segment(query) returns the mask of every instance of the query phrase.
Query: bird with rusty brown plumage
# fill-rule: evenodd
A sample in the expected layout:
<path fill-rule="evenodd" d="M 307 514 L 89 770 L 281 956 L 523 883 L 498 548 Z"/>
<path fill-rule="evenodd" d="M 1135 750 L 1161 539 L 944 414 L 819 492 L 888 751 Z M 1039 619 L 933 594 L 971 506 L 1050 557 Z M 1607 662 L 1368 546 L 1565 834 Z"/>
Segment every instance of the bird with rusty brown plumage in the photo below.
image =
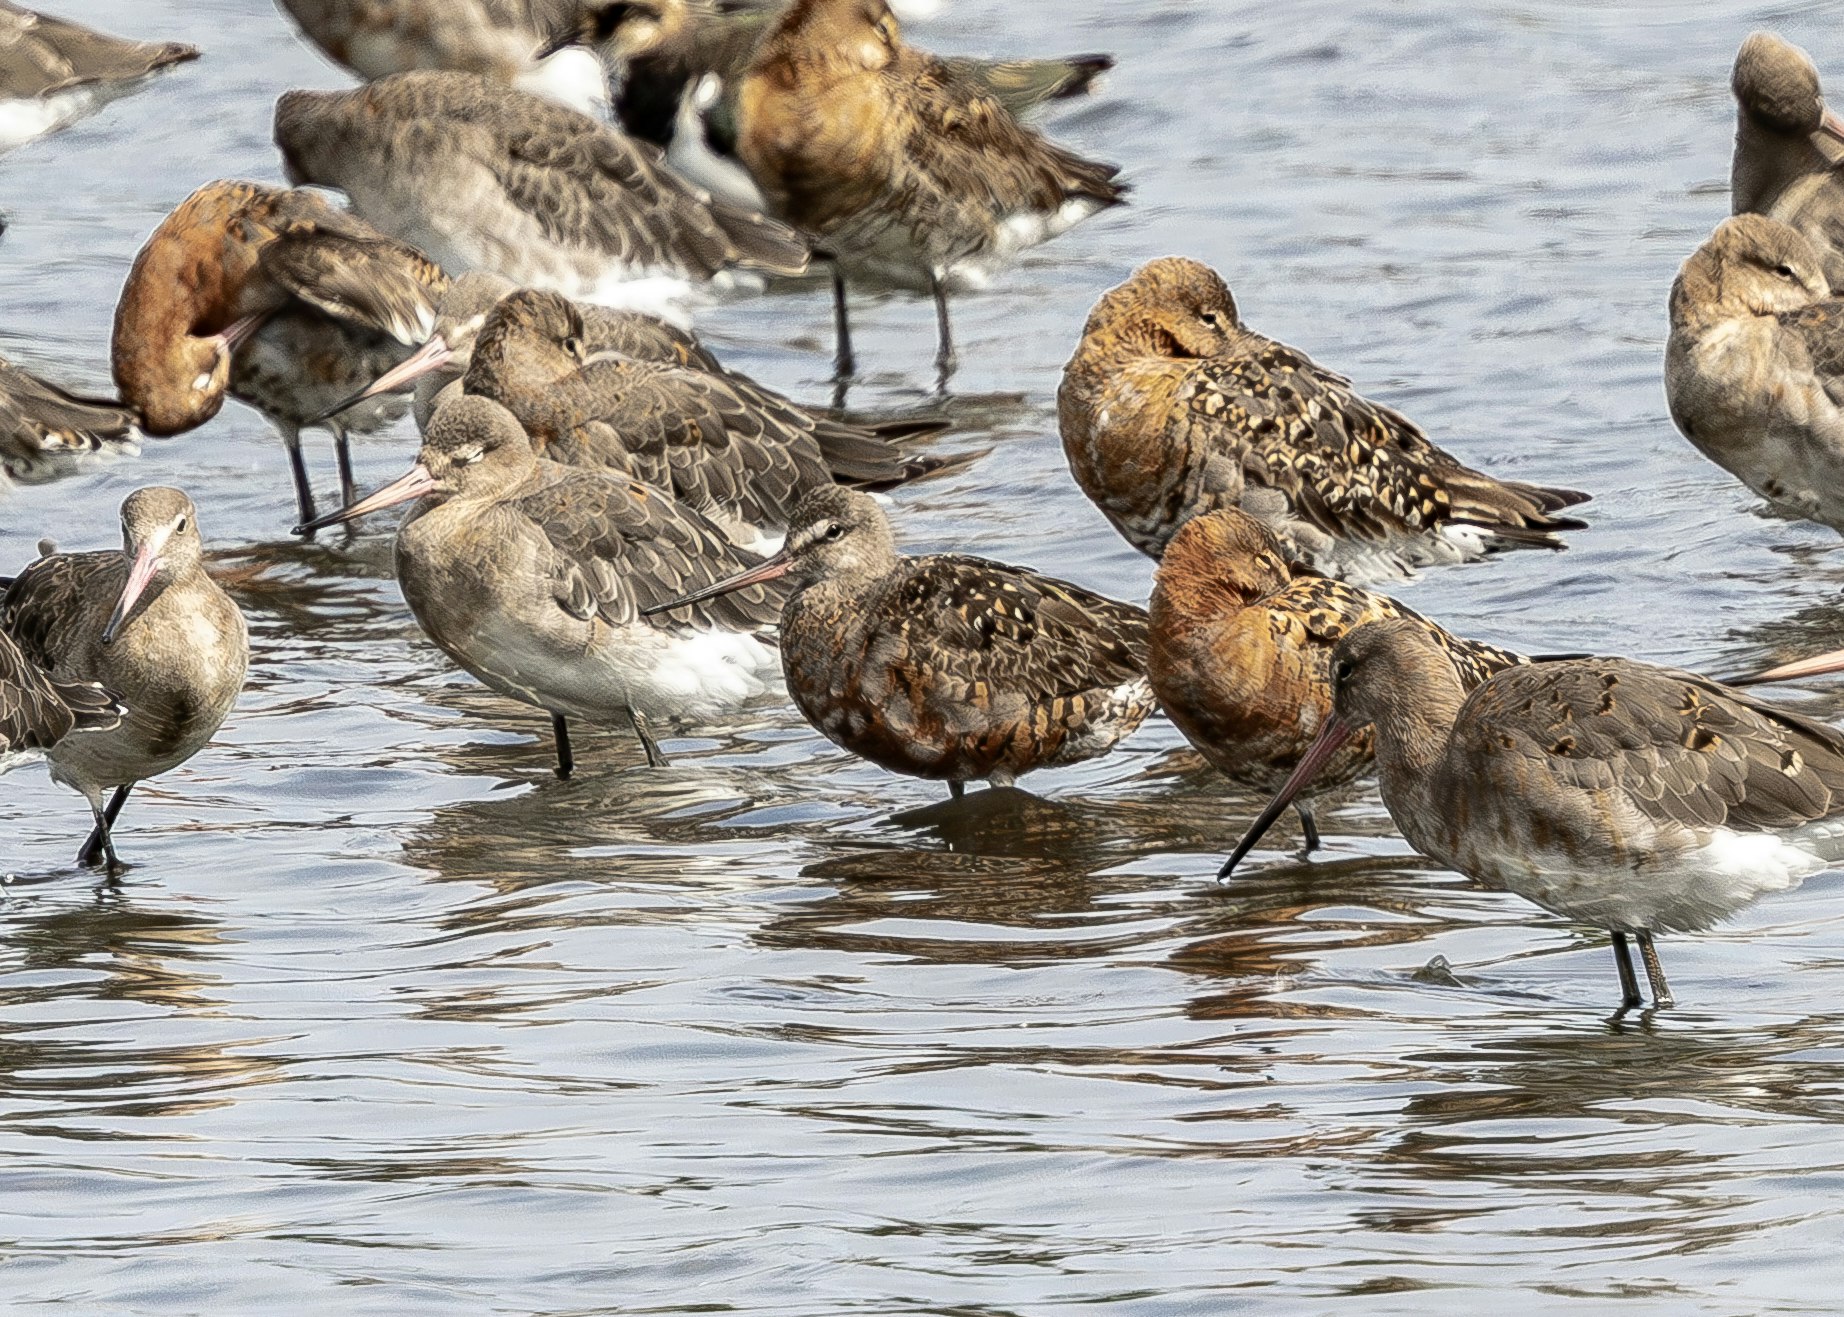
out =
<path fill-rule="evenodd" d="M 566 464 L 620 472 L 665 490 L 722 526 L 735 544 L 757 550 L 774 547 L 789 526 L 789 515 L 803 494 L 837 480 L 882 486 L 898 484 L 936 470 L 936 463 L 904 454 L 893 440 L 942 427 L 934 421 L 901 422 L 874 429 L 820 417 L 748 381 L 684 365 L 592 351 L 584 319 L 569 300 L 555 293 L 519 289 L 494 306 L 477 337 L 462 390 L 499 401 L 518 418 L 543 456 Z"/>
<path fill-rule="evenodd" d="M 1115 167 L 1087 160 L 1022 125 L 995 97 L 933 56 L 907 45 L 884 0 L 794 0 L 761 44 L 738 90 L 737 153 L 775 212 L 815 236 L 834 260 L 839 371 L 853 370 L 844 278 L 859 273 L 931 292 L 938 317 L 938 362 L 944 378 L 955 362 L 946 297 L 951 288 L 982 287 L 1020 251 L 1052 238 L 1093 214 L 1125 200 Z"/>
<path fill-rule="evenodd" d="M 446 275 L 418 252 L 334 206 L 320 193 L 221 180 L 198 189 L 160 223 L 137 254 L 117 302 L 111 357 L 116 383 L 151 435 L 166 436 L 194 430 L 217 415 L 226 396 L 236 397 L 268 415 L 286 445 L 301 519 L 312 518 L 315 503 L 300 448 L 300 431 L 415 350 L 428 336 Z M 400 401 L 380 399 L 326 421 L 335 436 L 342 493 L 354 493 L 347 432 L 374 430 L 403 412 Z"/>
<path fill-rule="evenodd" d="M 85 866 L 105 862 L 111 874 L 122 869 L 113 844 L 114 823 L 135 784 L 178 767 L 204 747 L 217 732 L 242 690 L 249 652 L 244 620 L 235 603 L 205 572 L 196 509 L 182 490 L 148 486 L 129 495 L 121 506 L 123 550 L 49 554 L 30 563 L 0 596 L 0 626 L 31 661 L 58 683 L 96 683 L 116 697 L 125 712 L 116 724 L 80 727 L 47 748 L 52 778 L 83 793 L 96 825 L 77 858 Z"/>
<path fill-rule="evenodd" d="M 1470 469 L 1433 444 L 1406 416 L 1360 396 L 1348 381 L 1296 350 L 1247 328 L 1222 277 L 1198 261 L 1172 256 L 1151 262 L 1097 301 L 1058 392 L 1060 430 L 1069 467 L 1083 490 L 1135 549 L 1157 558 L 1185 520 L 1218 507 L 1240 506 L 1273 529 L 1291 562 L 1355 582 L 1403 578 L 1420 566 L 1472 560 L 1504 548 L 1564 548 L 1559 533 L 1585 524 L 1556 512 L 1589 498 L 1585 493 L 1498 479 Z"/>
<path fill-rule="evenodd" d="M 1360 625 L 1339 643 L 1331 660 L 1334 715 L 1222 869 L 1226 877 L 1285 808 L 1358 730 L 1373 726 L 1381 797 L 1397 827 L 1416 850 L 1493 889 L 1510 891 L 1556 914 L 1611 931 L 1625 1010 L 1641 1003 L 1628 940 L 1637 940 L 1656 1006 L 1673 1004 L 1653 940 L 1658 933 L 1706 930 L 1770 892 L 1787 890 L 1844 858 L 1844 732 L 1698 675 L 1619 658 L 1559 660 L 1509 667 L 1467 693 L 1448 652 L 1418 620 L 1398 619 Z"/>
<path fill-rule="evenodd" d="M 788 577 L 795 583 L 781 614 L 780 647 L 789 693 L 806 719 L 832 742 L 891 771 L 947 783 L 956 797 L 970 780 L 1005 786 L 1035 769 L 1077 763 L 1103 755 L 1139 727 L 1154 705 L 1145 673 L 1147 622 L 1145 611 L 1029 570 L 963 555 L 904 556 L 897 551 L 888 519 L 871 495 L 831 485 L 808 494 L 796 509 L 784 549 L 759 565 L 647 612 L 661 615 L 723 594 Z"/>
<path fill-rule="evenodd" d="M 1151 598 L 1147 671 L 1161 708 L 1208 762 L 1238 784 L 1270 795 L 1281 786 L 1331 714 L 1330 654 L 1346 633 L 1369 622 L 1402 617 L 1420 625 L 1448 655 L 1464 689 L 1471 690 L 1497 671 L 1527 660 L 1511 652 L 1454 635 L 1392 599 L 1344 582 L 1292 571 L 1274 534 L 1239 508 L 1222 508 L 1191 519 L 1174 536 L 1159 564 Z M 1314 783 L 1319 792 L 1336 788 L 1369 771 L 1372 757 L 1369 734 L 1358 734 L 1328 763 Z M 1295 800 L 1308 851 L 1320 844 L 1307 795 Z"/>

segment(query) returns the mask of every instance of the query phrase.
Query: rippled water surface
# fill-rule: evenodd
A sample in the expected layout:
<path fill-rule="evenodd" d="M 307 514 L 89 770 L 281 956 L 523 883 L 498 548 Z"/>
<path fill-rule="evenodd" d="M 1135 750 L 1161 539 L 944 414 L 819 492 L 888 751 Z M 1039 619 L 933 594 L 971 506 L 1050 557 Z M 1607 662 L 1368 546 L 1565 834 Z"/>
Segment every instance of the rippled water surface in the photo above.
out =
<path fill-rule="evenodd" d="M 0 564 L 20 564 L 47 532 L 69 548 L 112 543 L 120 496 L 153 481 L 186 485 L 254 631 L 250 687 L 216 745 L 132 801 L 118 839 L 134 871 L 107 890 L 68 866 L 85 824 L 80 800 L 27 769 L 0 787 L 0 868 L 19 874 L 0 913 L 0 1241 L 7 1299 L 90 1311 L 957 1313 L 1516 1310 L 1835 1311 L 1844 1215 L 1844 884 L 1830 875 L 1664 952 L 1682 1008 L 1610 1026 L 1615 985 L 1605 939 L 1410 858 L 1371 793 L 1330 812 L 1326 855 L 1307 865 L 1274 848 L 1225 889 L 1210 877 L 1255 804 L 1202 772 L 1162 722 L 1107 759 L 963 804 L 847 759 L 780 707 L 667 743 L 676 765 L 649 772 L 625 733 L 581 733 L 577 781 L 556 783 L 542 720 L 459 677 L 419 636 L 388 577 L 388 539 L 295 545 L 281 450 L 259 417 L 233 404 L 209 427 L 78 479 L 0 494 Z M 911 35 L 943 50 L 1113 50 L 1122 62 L 1100 99 L 1052 117 L 1059 137 L 1126 165 L 1135 203 L 1034 254 L 990 294 L 961 301 L 951 449 L 993 449 L 967 471 L 898 496 L 902 539 L 1039 564 L 1139 600 L 1150 575 L 1068 481 L 1054 429 L 1053 388 L 1090 302 L 1147 256 L 1184 251 L 1223 269 L 1249 321 L 1348 372 L 1470 461 L 1597 494 L 1572 550 L 1433 574 L 1404 592 L 1456 628 L 1534 650 L 1610 650 L 1722 668 L 1844 643 L 1844 564 L 1831 533 L 1756 515 L 1749 495 L 1674 435 L 1658 383 L 1669 278 L 1726 209 L 1730 57 L 1748 29 L 1774 25 L 1844 80 L 1837 5 L 1147 3 L 961 0 Z M 102 386 L 113 294 L 146 230 L 197 183 L 220 175 L 278 179 L 267 117 L 279 90 L 342 84 L 262 0 L 43 0 L 100 26 L 197 41 L 207 58 L 0 162 L 0 343 L 7 355 Z M 726 360 L 804 397 L 826 395 L 828 302 L 799 291 L 718 308 L 704 328 Z M 915 405 L 931 384 L 932 312 L 895 295 L 861 304 L 862 407 Z M 364 481 L 395 475 L 414 448 L 408 430 L 360 444 Z M 1836 713 L 1836 691 L 1788 696 Z M 309 441 L 325 489 L 331 454 Z"/>

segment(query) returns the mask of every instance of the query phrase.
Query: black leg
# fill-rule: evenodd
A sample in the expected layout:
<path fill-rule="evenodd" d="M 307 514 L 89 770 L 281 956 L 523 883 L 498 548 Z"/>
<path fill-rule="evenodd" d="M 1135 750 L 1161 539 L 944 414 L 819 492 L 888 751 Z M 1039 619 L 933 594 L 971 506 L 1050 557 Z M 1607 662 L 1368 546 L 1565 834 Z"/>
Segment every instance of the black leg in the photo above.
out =
<path fill-rule="evenodd" d="M 574 761 L 566 719 L 563 714 L 552 713 L 552 721 L 557 759 L 556 774 L 559 779 L 568 780 L 574 771 Z"/>
<path fill-rule="evenodd" d="M 936 311 L 938 331 L 938 353 L 936 362 L 938 369 L 938 387 L 944 390 L 958 363 L 957 354 L 954 347 L 945 286 L 937 275 L 930 273 L 929 284 Z"/>
<path fill-rule="evenodd" d="M 649 767 L 657 768 L 669 766 L 669 762 L 651 733 L 649 723 L 645 715 L 629 706 L 627 711 L 630 722 L 643 747 Z"/>
<path fill-rule="evenodd" d="M 1309 855 L 1322 846 L 1321 837 L 1309 804 L 1296 801 L 1295 807 L 1302 829 L 1304 841 L 1304 852 Z"/>
<path fill-rule="evenodd" d="M 841 380 L 849 378 L 855 371 L 855 360 L 850 331 L 847 303 L 847 290 L 844 272 L 836 259 L 831 266 L 834 299 L 836 354 L 835 361 L 836 376 Z"/>
<path fill-rule="evenodd" d="M 76 859 L 80 867 L 92 867 L 106 860 L 108 873 L 115 874 L 123 868 L 113 847 L 112 828 L 132 790 L 132 784 L 117 787 L 106 806 L 99 810 L 93 807 L 94 827 Z"/>
<path fill-rule="evenodd" d="M 282 436 L 288 455 L 297 500 L 298 524 L 304 524 L 316 518 L 317 510 L 301 449 L 299 432 L 296 427 L 283 428 Z M 313 538 L 310 532 L 307 538 Z"/>
<path fill-rule="evenodd" d="M 958 781 L 949 781 L 948 783 L 951 799 L 957 800 L 963 798 L 965 790 L 965 783 Z"/>
<path fill-rule="evenodd" d="M 334 437 L 341 496 L 341 506 L 348 506 L 357 500 L 358 491 L 354 480 L 347 427 L 334 418 L 328 423 Z"/>
<path fill-rule="evenodd" d="M 1656 950 L 1652 933 L 1643 931 L 1636 935 L 1652 993 L 1654 1007 L 1667 1008 L 1676 1005 L 1666 980 Z"/>
<path fill-rule="evenodd" d="M 1624 932 L 1614 931 L 1612 935 L 1612 944 L 1621 987 L 1622 997 L 1620 1009 L 1622 1013 L 1641 1005 L 1644 1000 L 1639 990 L 1627 937 Z"/>

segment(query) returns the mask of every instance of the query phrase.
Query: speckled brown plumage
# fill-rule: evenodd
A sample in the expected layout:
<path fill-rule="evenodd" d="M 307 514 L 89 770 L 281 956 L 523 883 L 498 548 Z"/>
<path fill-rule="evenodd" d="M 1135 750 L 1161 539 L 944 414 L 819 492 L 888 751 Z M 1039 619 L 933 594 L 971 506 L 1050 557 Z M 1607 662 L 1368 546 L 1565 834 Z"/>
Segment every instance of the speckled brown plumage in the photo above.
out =
<path fill-rule="evenodd" d="M 99 683 L 83 681 L 55 681 L 27 657 L 8 634 L 0 630 L 0 772 L 44 753 L 75 728 L 102 731 L 120 725 L 121 707 Z"/>
<path fill-rule="evenodd" d="M 496 304 L 476 338 L 463 391 L 494 398 L 514 413 L 546 457 L 574 465 L 620 471 L 661 488 L 725 526 L 739 545 L 784 533 L 792 507 L 804 493 L 841 477 L 892 484 L 930 469 L 930 464 L 903 456 L 883 433 L 817 416 L 742 378 L 669 362 L 590 352 L 585 319 L 569 300 L 556 294 L 522 289 Z"/>
<path fill-rule="evenodd" d="M 954 361 L 944 292 L 949 286 L 979 286 L 1021 250 L 1058 234 L 1089 215 L 1125 200 L 1115 167 L 1087 160 L 1021 125 L 996 98 L 929 55 L 904 44 L 896 21 L 883 0 L 795 0 L 761 45 L 739 89 L 737 152 L 774 211 L 817 237 L 844 268 L 934 291 L 939 319 L 941 363 L 945 371 Z M 840 289 L 841 368 L 852 363 Z"/>
<path fill-rule="evenodd" d="M 1637 934 L 1658 1003 L 1672 1001 L 1652 944 L 1653 933 L 1707 929 L 1768 892 L 1786 889 L 1844 857 L 1844 733 L 1698 675 L 1616 658 L 1553 661 L 1505 668 L 1468 694 L 1424 624 L 1398 619 L 1361 625 L 1340 642 L 1331 661 L 1336 717 L 1287 789 L 1296 789 L 1342 732 L 1374 725 L 1381 796 L 1399 828 L 1416 849 L 1489 886 L 1510 891 L 1561 915 L 1613 931 L 1626 1005 L 1639 1001 L 1625 937 Z M 1238 847 L 1226 873 L 1286 802 L 1284 790 Z"/>
<path fill-rule="evenodd" d="M 344 189 L 358 212 L 380 227 L 427 252 L 451 272 L 490 269 L 518 282 L 603 302 L 625 281 L 666 274 L 701 281 L 737 265 L 788 275 L 806 270 L 807 242 L 784 224 L 696 192 L 664 168 L 657 149 L 580 113 L 474 74 L 404 73 L 348 92 L 287 92 L 277 103 L 274 134 L 290 178 Z"/>
<path fill-rule="evenodd" d="M 621 70 L 615 108 L 629 133 L 664 146 L 672 137 L 679 106 L 689 84 L 708 74 L 717 76 L 731 95 L 712 123 L 720 150 L 735 150 L 734 93 L 763 39 L 787 7 L 783 4 L 731 5 L 705 0 L 627 0 L 584 10 L 578 36 Z M 1101 74 L 1114 66 L 1107 55 L 1080 55 L 1062 58 L 993 60 L 964 56 L 943 56 L 941 61 L 959 79 L 987 91 L 1014 115 L 1022 116 L 1048 102 L 1087 94 Z"/>
<path fill-rule="evenodd" d="M 1760 213 L 1790 225 L 1812 242 L 1825 266 L 1829 287 L 1844 290 L 1844 122 L 1829 110 L 1822 95 L 1817 68 L 1805 51 L 1770 32 L 1753 32 L 1740 46 L 1732 71 L 1731 89 L 1737 103 L 1737 128 L 1731 168 L 1731 213 Z"/>
<path fill-rule="evenodd" d="M 264 412 L 278 428 L 289 451 L 300 512 L 311 517 L 314 502 L 299 455 L 299 430 L 407 355 L 432 332 L 435 300 L 448 282 L 442 271 L 419 252 L 386 236 L 314 192 L 223 180 L 198 189 L 161 222 L 138 253 L 117 302 L 111 361 L 123 398 L 140 412 L 149 433 L 165 436 L 192 430 L 216 415 L 228 393 Z M 403 410 L 381 401 L 331 422 L 340 448 L 342 477 L 350 476 L 345 430 L 375 428 Z"/>
<path fill-rule="evenodd" d="M 1218 507 L 1242 506 L 1274 530 L 1292 561 L 1353 580 L 1400 578 L 1419 565 L 1463 560 L 1508 547 L 1562 548 L 1559 533 L 1585 524 L 1555 513 L 1589 495 L 1494 478 L 1463 466 L 1400 413 L 1359 396 L 1349 382 L 1297 351 L 1246 328 L 1221 277 L 1200 262 L 1174 257 L 1151 262 L 1097 302 L 1063 377 L 1057 401 L 1065 452 L 1076 481 L 1132 545 L 1155 558 L 1187 519 Z"/>
<path fill-rule="evenodd" d="M 738 580 L 787 573 L 797 582 L 781 615 L 780 646 L 789 692 L 806 719 L 836 744 L 893 771 L 958 785 L 981 778 L 1001 786 L 1036 768 L 1076 763 L 1105 753 L 1139 726 L 1153 706 L 1145 671 L 1147 623 L 1144 611 L 1033 571 L 960 555 L 902 556 L 896 552 L 888 522 L 871 496 L 835 486 L 812 492 L 798 505 L 784 552 Z"/>
<path fill-rule="evenodd" d="M 1454 635 L 1386 596 L 1328 578 L 1292 573 L 1279 543 L 1263 525 L 1239 509 L 1225 508 L 1191 519 L 1172 540 L 1160 562 L 1150 604 L 1149 678 L 1162 708 L 1204 757 L 1233 781 L 1269 794 L 1281 787 L 1332 711 L 1330 664 L 1334 646 L 1356 626 L 1401 617 L 1424 626 L 1470 691 L 1495 672 L 1524 660 L 1511 652 Z M 1371 738 L 1358 734 L 1320 774 L 1315 785 L 1325 790 L 1349 782 L 1371 768 Z"/>

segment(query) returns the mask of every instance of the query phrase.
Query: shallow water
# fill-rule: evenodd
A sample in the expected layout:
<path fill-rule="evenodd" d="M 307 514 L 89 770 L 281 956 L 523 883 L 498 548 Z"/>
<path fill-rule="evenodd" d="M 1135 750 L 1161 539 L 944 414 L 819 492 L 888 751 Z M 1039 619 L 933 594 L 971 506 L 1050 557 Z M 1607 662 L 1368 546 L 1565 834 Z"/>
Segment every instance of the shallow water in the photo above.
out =
<path fill-rule="evenodd" d="M 23 562 L 45 532 L 72 548 L 111 543 L 119 497 L 143 482 L 187 486 L 252 623 L 251 687 L 214 747 L 133 799 L 118 838 L 134 872 L 109 890 L 71 868 L 82 804 L 31 769 L 4 779 L 0 867 L 20 875 L 0 913 L 0 1232 L 9 1299 L 99 1311 L 962 1313 L 1470 1312 L 1507 1298 L 1517 1310 L 1834 1311 L 1844 1187 L 1844 883 L 1830 875 L 1663 952 L 1683 1007 L 1647 1020 L 1606 1024 L 1615 986 L 1604 939 L 1410 858 L 1371 793 L 1330 814 L 1327 855 L 1308 866 L 1269 848 L 1228 888 L 1209 879 L 1255 803 L 1202 773 L 1162 722 L 1107 759 L 948 809 L 939 790 L 851 762 L 779 707 L 668 745 L 676 766 L 650 773 L 623 732 L 579 735 L 579 778 L 556 783 L 542 720 L 461 678 L 421 639 L 388 578 L 388 539 L 294 545 L 282 452 L 259 417 L 232 404 L 212 426 L 74 480 L 0 494 L 0 565 Z M 1147 256 L 1185 251 L 1222 268 L 1251 324 L 1314 352 L 1487 469 L 1596 492 L 1573 549 L 1432 574 L 1403 592 L 1456 629 L 1535 650 L 1608 650 L 1721 669 L 1844 644 L 1844 565 L 1831 532 L 1757 516 L 1750 495 L 1675 436 L 1658 383 L 1669 278 L 1726 209 L 1730 57 L 1748 29 L 1771 24 L 1844 78 L 1834 5 L 1286 5 L 1284 20 L 1217 3 L 960 0 L 911 35 L 945 50 L 1114 50 L 1122 62 L 1100 99 L 1052 118 L 1057 136 L 1126 165 L 1136 197 L 955 308 L 964 357 L 946 450 L 993 448 L 968 471 L 898 496 L 903 540 L 1039 564 L 1136 599 L 1150 574 L 1072 487 L 1054 434 L 1053 389 L 1090 302 Z M 0 162 L 0 349 L 70 380 L 102 386 L 113 294 L 143 234 L 195 184 L 224 175 L 277 179 L 268 105 L 283 88 L 343 84 L 262 0 L 67 0 L 55 8 L 112 29 L 195 40 L 207 58 Z M 805 397 L 825 397 L 828 302 L 798 291 L 719 308 L 704 329 L 727 361 Z M 932 312 L 899 294 L 860 305 L 861 407 L 913 406 L 931 385 Z M 359 448 L 366 483 L 396 475 L 414 448 L 407 429 Z M 1824 714 L 1844 708 L 1838 686 L 1791 697 Z M 331 453 L 309 440 L 324 490 Z"/>

